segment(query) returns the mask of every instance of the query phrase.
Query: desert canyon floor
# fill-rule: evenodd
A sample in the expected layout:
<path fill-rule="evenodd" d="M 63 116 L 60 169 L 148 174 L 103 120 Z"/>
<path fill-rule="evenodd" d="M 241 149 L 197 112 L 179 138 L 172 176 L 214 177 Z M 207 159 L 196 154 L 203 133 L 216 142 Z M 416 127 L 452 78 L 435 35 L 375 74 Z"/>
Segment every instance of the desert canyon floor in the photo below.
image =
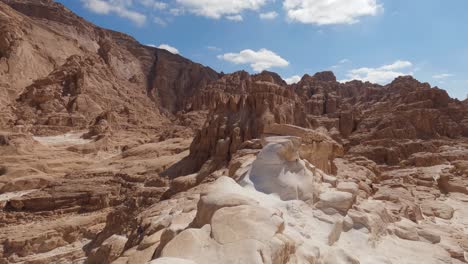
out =
<path fill-rule="evenodd" d="M 50 263 L 143 264 L 306 264 L 468 264 L 468 102 L 450 98 L 444 90 L 416 80 L 410 76 L 402 76 L 385 86 L 359 81 L 339 83 L 331 71 L 304 76 L 297 84 L 288 85 L 277 74 L 267 71 L 253 75 L 243 71 L 230 74 L 222 74 L 167 51 L 142 45 L 128 35 L 97 27 L 74 14 L 62 5 L 50 0 L 0 0 L 0 263 L 46 264 Z"/>

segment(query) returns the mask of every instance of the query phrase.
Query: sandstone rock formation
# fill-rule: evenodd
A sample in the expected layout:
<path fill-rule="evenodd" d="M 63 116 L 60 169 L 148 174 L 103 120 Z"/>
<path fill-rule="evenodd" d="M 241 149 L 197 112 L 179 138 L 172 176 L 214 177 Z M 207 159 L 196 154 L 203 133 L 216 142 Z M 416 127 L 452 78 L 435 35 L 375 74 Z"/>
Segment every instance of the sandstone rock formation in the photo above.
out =
<path fill-rule="evenodd" d="M 346 150 L 354 155 L 364 156 L 380 164 L 396 165 L 416 153 L 428 151 L 432 152 L 437 147 L 430 139 L 448 140 L 453 142 L 468 135 L 467 111 L 461 102 L 450 98 L 446 92 L 436 87 L 421 83 L 409 76 L 398 78 L 390 84 L 384 87 L 377 85 L 355 81 L 343 84 L 336 82 L 331 72 L 319 73 L 314 76 L 304 76 L 300 82 L 291 86 L 287 86 L 279 80 L 275 74 L 267 72 L 251 76 L 243 71 L 222 77 L 199 92 L 193 99 L 198 108 L 205 106 L 211 107 L 212 111 L 203 129 L 197 134 L 191 147 L 191 157 L 195 166 L 190 173 L 198 170 L 205 164 L 206 170 L 211 172 L 231 158 L 244 141 L 260 137 L 268 132 L 272 124 L 287 124 L 320 130 L 342 144 Z M 333 166 L 324 171 L 334 172 Z M 297 133 L 292 130 L 286 133 Z"/>
<path fill-rule="evenodd" d="M 281 264 L 306 263 L 329 264 L 354 263 L 373 264 L 468 263 L 468 102 L 450 98 L 444 90 L 420 82 L 409 76 L 399 77 L 386 86 L 356 81 L 338 83 L 332 71 L 306 75 L 296 84 L 288 85 L 276 73 L 268 72 L 252 75 L 246 72 L 222 74 L 166 51 L 142 45 L 129 36 L 94 26 L 52 0 L 0 0 L 0 263 L 95 263 L 136 264 L 269 263 Z"/>
<path fill-rule="evenodd" d="M 117 119 L 115 123 L 122 127 L 137 126 L 155 127 L 167 121 L 167 117 L 161 116 L 161 112 L 171 114 L 185 109 L 184 100 L 209 81 L 217 79 L 219 75 L 212 70 L 166 51 L 142 45 L 127 35 L 97 27 L 77 16 L 60 4 L 52 1 L 6 0 L 0 3 L 2 12 L 0 19 L 2 22 L 0 51 L 1 59 L 0 76 L 2 76 L 1 91 L 2 126 L 28 126 L 35 133 L 55 131 L 60 132 L 84 128 L 99 115 L 105 111 L 111 111 Z"/>

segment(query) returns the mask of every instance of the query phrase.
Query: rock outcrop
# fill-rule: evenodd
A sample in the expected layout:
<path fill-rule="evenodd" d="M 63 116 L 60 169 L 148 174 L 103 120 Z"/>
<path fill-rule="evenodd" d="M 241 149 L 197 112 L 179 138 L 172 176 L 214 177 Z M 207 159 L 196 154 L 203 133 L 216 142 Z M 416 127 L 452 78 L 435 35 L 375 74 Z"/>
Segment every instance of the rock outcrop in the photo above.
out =
<path fill-rule="evenodd" d="M 333 186 L 326 174 L 310 165 L 294 169 L 308 162 L 299 157 L 299 147 L 297 139 L 292 137 L 274 137 L 265 139 L 268 143 L 248 167 L 247 174 L 237 182 L 227 177 L 220 177 L 213 183 L 203 184 L 187 192 L 185 196 L 175 196 L 172 210 L 181 212 L 176 216 L 158 216 L 154 219 L 177 219 L 167 226 L 162 236 L 171 238 L 169 242 L 155 242 L 158 248 L 153 257 L 171 263 L 190 261 L 197 263 L 235 263 L 239 261 L 243 263 L 420 263 L 466 263 L 461 253 L 466 235 L 457 235 L 456 221 L 451 220 L 441 229 L 434 229 L 437 224 L 428 219 L 416 223 L 406 218 L 401 210 L 395 215 L 396 205 L 380 199 L 368 199 L 357 196 L 360 188 L 351 178 L 343 179 L 339 172 Z M 438 219 L 452 219 L 452 212 L 444 201 L 432 202 L 427 201 L 422 204 L 424 215 Z M 189 197 L 190 193 L 200 193 L 196 208 L 188 206 L 184 197 Z M 414 195 L 420 200 L 428 199 L 415 191 Z M 309 197 L 301 195 L 303 191 L 313 195 Z M 460 216 L 468 213 L 464 208 Z"/>
<path fill-rule="evenodd" d="M 0 2 L 2 27 L 0 31 L 2 42 L 0 46 L 0 76 L 2 76 L 0 109 L 2 109 L 2 127 L 25 126 L 35 133 L 63 132 L 75 129 L 83 129 L 99 115 L 106 111 L 110 111 L 119 118 L 117 123 L 129 127 L 141 126 L 154 127 L 168 121 L 167 117 L 185 109 L 186 99 L 207 83 L 218 78 L 219 73 L 164 50 L 142 45 L 129 36 L 116 32 L 99 28 L 77 16 L 60 4 L 52 1 L 6 0 Z"/>
<path fill-rule="evenodd" d="M 395 264 L 436 263 L 457 264 L 468 262 L 468 102 L 450 98 L 445 91 L 405 75 L 384 86 L 358 81 L 338 83 L 332 71 L 303 76 L 297 84 L 289 85 L 277 74 L 268 72 L 252 75 L 246 72 L 222 74 L 164 50 L 142 45 L 130 36 L 93 25 L 52 0 L 0 0 L 0 263 L 76 263 L 155 264 L 250 263 L 300 264 L 375 263 Z"/>
<path fill-rule="evenodd" d="M 211 172 L 225 164 L 246 140 L 261 138 L 263 134 L 274 133 L 274 124 L 298 126 L 304 128 L 319 130 L 343 145 L 347 152 L 366 157 L 380 164 L 395 165 L 409 158 L 412 154 L 432 150 L 437 147 L 428 139 L 451 141 L 468 136 L 468 111 L 460 101 L 451 99 L 446 92 L 436 87 L 432 89 L 428 83 L 421 83 L 409 76 L 398 78 L 387 86 L 382 86 L 355 81 L 342 84 L 337 82 L 331 72 L 319 73 L 313 76 L 304 76 L 300 82 L 288 87 L 272 73 L 266 72 L 251 76 L 245 71 L 223 76 L 202 90 L 192 99 L 196 109 L 207 107 L 212 110 L 205 125 L 197 135 L 191 147 L 192 170 L 183 171 L 188 174 L 199 170 L 205 164 L 203 171 Z M 325 168 L 327 162 L 337 156 L 337 150 L 333 150 L 329 157 L 316 162 L 325 172 L 335 172 L 332 165 Z M 302 133 L 291 128 L 285 133 Z"/>

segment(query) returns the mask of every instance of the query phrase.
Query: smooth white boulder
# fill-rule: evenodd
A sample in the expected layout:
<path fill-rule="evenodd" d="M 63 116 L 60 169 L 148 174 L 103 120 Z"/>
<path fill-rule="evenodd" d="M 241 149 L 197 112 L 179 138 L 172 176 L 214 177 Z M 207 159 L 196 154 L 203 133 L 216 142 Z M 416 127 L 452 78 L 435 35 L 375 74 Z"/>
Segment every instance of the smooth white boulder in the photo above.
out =
<path fill-rule="evenodd" d="M 319 196 L 319 201 L 316 205 L 317 208 L 324 210 L 331 208 L 336 210 L 342 213 L 346 213 L 351 207 L 353 205 L 354 199 L 353 195 L 351 193 L 338 191 L 328 191 L 321 193 Z"/>
<path fill-rule="evenodd" d="M 215 192 L 207 195 L 203 195 L 200 199 L 197 206 L 197 213 L 192 225 L 192 227 L 200 227 L 206 224 L 211 224 L 211 219 L 217 210 L 226 207 L 233 207 L 241 205 L 255 205 L 259 203 L 256 201 L 243 195 L 237 193 L 233 193 L 229 195 L 219 192 Z"/>
<path fill-rule="evenodd" d="M 269 142 L 258 155 L 256 160 L 253 162 L 251 170 L 246 181 L 250 182 L 254 186 L 256 190 L 268 194 L 277 194 L 283 200 L 307 200 L 313 198 L 313 172 L 308 169 L 304 161 L 300 159 L 298 151 L 300 144 L 297 138 L 289 137 L 276 137 L 269 138 Z"/>
<path fill-rule="evenodd" d="M 243 206 L 231 207 L 226 207 L 219 210 L 215 213 L 211 221 L 212 231 L 212 236 L 219 244 L 226 244 L 238 241 L 250 239 L 256 240 L 261 242 L 268 243 L 273 236 L 277 233 L 281 233 L 284 228 L 284 221 L 279 214 L 260 206 L 256 206 L 242 205 Z"/>
<path fill-rule="evenodd" d="M 356 183 L 352 182 L 339 182 L 337 185 L 337 190 L 344 192 L 348 192 L 354 195 L 356 195 L 359 189 L 358 185 Z"/>
<path fill-rule="evenodd" d="M 177 258 L 168 258 L 164 257 L 166 258 L 161 258 L 150 261 L 148 264 L 197 264 L 196 262 L 189 260 Z"/>

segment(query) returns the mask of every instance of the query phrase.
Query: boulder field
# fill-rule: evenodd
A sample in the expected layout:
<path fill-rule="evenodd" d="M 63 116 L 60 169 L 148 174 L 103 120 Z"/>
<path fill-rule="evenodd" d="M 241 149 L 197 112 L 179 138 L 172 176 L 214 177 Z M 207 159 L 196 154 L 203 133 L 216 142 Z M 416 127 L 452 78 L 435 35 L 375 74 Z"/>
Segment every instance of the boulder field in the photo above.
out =
<path fill-rule="evenodd" d="M 140 44 L 132 36 L 98 27 L 78 16 L 61 4 L 50 0 L 0 0 L 0 263 L 45 264 L 211 264 L 215 263 L 302 264 L 468 264 L 468 102 L 451 98 L 443 89 L 420 82 L 410 76 L 401 76 L 385 86 L 357 80 L 341 84 L 330 70 L 303 76 L 298 83 L 289 85 L 276 73 L 265 71 L 254 75 L 243 71 L 224 74 L 164 50 Z"/>

